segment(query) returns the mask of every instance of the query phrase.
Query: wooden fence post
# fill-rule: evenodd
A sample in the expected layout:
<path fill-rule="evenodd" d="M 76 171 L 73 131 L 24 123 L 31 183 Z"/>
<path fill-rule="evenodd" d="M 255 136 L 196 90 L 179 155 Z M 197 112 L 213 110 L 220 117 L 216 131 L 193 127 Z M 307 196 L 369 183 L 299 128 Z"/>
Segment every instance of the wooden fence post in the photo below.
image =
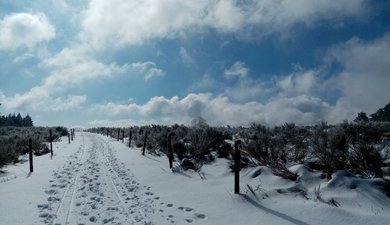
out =
<path fill-rule="evenodd" d="M 173 165 L 173 161 L 174 159 L 172 147 L 171 141 L 171 137 L 175 135 L 174 133 L 170 133 L 168 136 L 168 145 L 167 143 L 168 147 L 167 145 L 168 150 L 169 166 L 170 169 L 172 169 Z"/>
<path fill-rule="evenodd" d="M 120 128 L 118 128 L 117 141 L 119 141 L 120 137 Z"/>
<path fill-rule="evenodd" d="M 32 143 L 32 139 L 29 139 L 29 166 L 30 172 L 33 172 L 33 154 Z"/>
<path fill-rule="evenodd" d="M 147 140 L 147 136 L 148 132 L 149 131 L 145 130 L 145 135 L 143 148 L 142 155 L 145 155 L 145 151 Z"/>
<path fill-rule="evenodd" d="M 50 147 L 51 158 L 52 156 L 53 158 L 53 151 L 52 142 L 53 140 L 52 135 L 52 131 L 50 128 L 49 133 Z"/>
<path fill-rule="evenodd" d="M 124 135 L 125 131 L 126 130 L 122 129 L 122 143 L 124 143 L 124 137 L 125 133 Z"/>
<path fill-rule="evenodd" d="M 75 130 L 71 129 L 71 141 L 73 141 L 74 137 L 74 131 Z"/>
<path fill-rule="evenodd" d="M 241 162 L 240 148 L 241 140 L 236 140 L 235 143 L 235 150 L 234 167 L 235 175 L 234 188 L 234 192 L 235 194 L 239 194 L 240 192 L 239 173 L 240 175 L 240 160 Z"/>
<path fill-rule="evenodd" d="M 131 148 L 131 144 L 132 134 L 131 128 L 129 128 L 129 148 Z"/>
<path fill-rule="evenodd" d="M 68 144 L 70 144 L 71 140 L 70 141 L 71 137 L 70 139 L 70 133 L 68 131 Z"/>

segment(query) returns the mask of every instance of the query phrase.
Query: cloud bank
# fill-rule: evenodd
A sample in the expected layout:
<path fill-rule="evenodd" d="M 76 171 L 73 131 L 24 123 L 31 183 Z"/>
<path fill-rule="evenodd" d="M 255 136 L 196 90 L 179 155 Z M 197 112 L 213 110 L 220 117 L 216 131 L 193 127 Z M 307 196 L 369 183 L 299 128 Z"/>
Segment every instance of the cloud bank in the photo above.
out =
<path fill-rule="evenodd" d="M 355 17 L 363 14 L 367 11 L 366 0 L 339 0 L 336 4 L 326 0 L 311 1 L 307 0 L 251 0 L 247 1 L 223 0 L 212 0 L 190 1 L 172 0 L 162 1 L 150 0 L 138 1 L 116 0 L 109 1 L 101 0 L 92 0 L 83 14 L 82 26 L 83 30 L 81 37 L 84 41 L 90 43 L 97 48 L 105 48 L 109 46 L 123 47 L 129 45 L 139 45 L 148 40 L 159 38 L 175 38 L 190 32 L 201 32 L 206 29 L 212 29 L 224 33 L 230 32 L 240 35 L 251 34 L 255 31 L 264 35 L 275 33 L 289 33 L 290 29 L 299 24 L 310 26 L 329 20 L 333 22 L 345 17 Z"/>

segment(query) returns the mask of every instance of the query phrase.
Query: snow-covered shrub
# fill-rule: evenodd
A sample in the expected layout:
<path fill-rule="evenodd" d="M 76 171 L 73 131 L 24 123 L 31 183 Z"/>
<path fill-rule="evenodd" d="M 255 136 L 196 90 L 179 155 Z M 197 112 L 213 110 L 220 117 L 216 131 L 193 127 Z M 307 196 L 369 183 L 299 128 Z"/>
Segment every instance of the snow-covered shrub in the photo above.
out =
<path fill-rule="evenodd" d="M 366 177 L 382 177 L 383 174 L 381 169 L 383 164 L 383 160 L 378 150 L 374 145 L 364 142 L 354 143 L 351 148 L 351 152 L 349 158 L 350 166 L 350 170 L 356 174 L 360 174 Z"/>
<path fill-rule="evenodd" d="M 222 133 L 215 128 L 209 127 L 204 127 L 200 128 L 196 127 L 198 128 L 193 128 L 189 130 L 188 135 L 188 139 L 191 144 L 189 146 L 189 150 L 194 157 L 195 157 L 197 162 L 198 162 L 205 159 L 204 156 L 210 153 L 210 149 L 214 149 L 214 150 L 224 142 L 224 139 Z"/>
<path fill-rule="evenodd" d="M 313 152 L 317 159 L 320 167 L 326 175 L 329 180 L 333 172 L 337 170 L 346 168 L 347 162 L 348 152 L 347 137 L 342 129 L 338 128 L 330 128 L 326 123 L 322 122 L 322 123 L 314 127 L 313 133 L 311 139 L 311 145 Z"/>
<path fill-rule="evenodd" d="M 4 140 L 0 139 L 0 167 L 1 167 L 7 164 L 7 163 L 14 162 L 18 160 L 19 153 L 16 151 L 15 150 L 14 143 L 5 142 Z"/>
<path fill-rule="evenodd" d="M 288 162 L 301 164 L 304 163 L 307 158 L 308 154 L 308 138 L 310 134 L 308 129 L 304 127 L 299 127 L 292 123 L 286 123 L 280 127 L 275 127 L 273 131 L 277 134 L 280 133 L 282 141 L 283 141 L 286 148 L 287 160 Z"/>
<path fill-rule="evenodd" d="M 247 144 L 244 149 L 248 155 L 244 153 L 242 159 L 244 161 L 248 161 L 253 163 L 256 165 L 262 165 L 267 166 L 271 168 L 275 175 L 279 175 L 288 179 L 295 180 L 297 176 L 289 171 L 286 166 L 287 162 L 287 141 L 279 130 L 273 130 L 264 126 L 260 124 L 253 124 L 250 130 L 251 134 Z"/>
<path fill-rule="evenodd" d="M 17 162 L 20 155 L 26 153 L 28 149 L 28 139 L 32 139 L 32 145 L 33 151 L 35 155 L 40 155 L 48 153 L 49 149 L 47 143 L 49 140 L 49 130 L 52 129 L 52 133 L 53 141 L 58 140 L 60 136 L 66 132 L 66 128 L 58 127 L 54 128 L 44 127 L 0 127 L 0 167 L 8 163 Z"/>

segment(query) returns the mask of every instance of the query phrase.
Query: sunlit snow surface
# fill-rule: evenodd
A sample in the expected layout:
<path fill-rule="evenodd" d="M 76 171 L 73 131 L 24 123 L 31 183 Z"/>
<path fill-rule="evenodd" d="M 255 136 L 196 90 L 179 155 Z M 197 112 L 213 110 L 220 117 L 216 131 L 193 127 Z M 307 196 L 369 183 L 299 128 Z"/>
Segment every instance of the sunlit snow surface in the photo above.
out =
<path fill-rule="evenodd" d="M 76 133 L 75 141 L 69 145 L 66 139 L 54 144 L 54 158 L 47 155 L 34 158 L 34 173 L 28 174 L 28 162 L 5 167 L 0 174 L 0 224 L 157 224 L 271 224 L 323 224 L 390 224 L 390 200 L 381 190 L 381 180 L 366 180 L 342 171 L 335 173 L 329 181 L 322 178 L 320 173 L 301 165 L 294 166 L 289 169 L 299 175 L 296 183 L 276 176 L 266 167 L 259 167 L 241 170 L 241 195 L 233 194 L 233 174 L 229 172 L 229 160 L 218 159 L 212 164 L 203 166 L 200 172 L 188 171 L 177 171 L 173 173 L 169 168 L 168 160 L 165 156 L 159 157 L 148 155 L 142 157 L 140 149 L 129 149 L 124 143 L 96 134 Z"/>

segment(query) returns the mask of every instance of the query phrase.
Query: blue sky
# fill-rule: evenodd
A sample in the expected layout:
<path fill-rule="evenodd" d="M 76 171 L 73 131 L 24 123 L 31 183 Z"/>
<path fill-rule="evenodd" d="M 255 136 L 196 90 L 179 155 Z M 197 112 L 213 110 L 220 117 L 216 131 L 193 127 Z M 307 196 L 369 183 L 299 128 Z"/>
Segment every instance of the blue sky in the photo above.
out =
<path fill-rule="evenodd" d="M 364 111 L 370 114 L 390 102 L 390 1 L 380 0 L 340 0 L 336 1 L 320 0 L 203 0 L 199 1 L 161 0 L 98 0 L 82 1 L 68 0 L 46 1 L 0 0 L 0 104 L 1 114 L 15 113 L 30 114 L 36 125 L 93 126 L 124 126 L 155 123 L 164 124 L 190 124 L 192 119 L 201 116 L 211 125 L 248 125 L 255 122 L 270 126 L 291 122 L 301 125 L 308 125 L 324 121 L 331 123 L 354 119 L 358 112 Z"/>

